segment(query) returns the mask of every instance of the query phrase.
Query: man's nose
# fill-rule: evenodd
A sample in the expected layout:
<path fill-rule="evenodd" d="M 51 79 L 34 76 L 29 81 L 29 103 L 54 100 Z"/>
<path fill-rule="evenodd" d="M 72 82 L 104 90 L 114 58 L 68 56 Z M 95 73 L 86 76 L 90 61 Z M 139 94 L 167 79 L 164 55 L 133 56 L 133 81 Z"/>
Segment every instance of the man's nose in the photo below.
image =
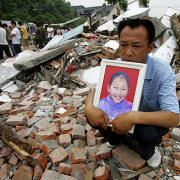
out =
<path fill-rule="evenodd" d="M 126 56 L 132 56 L 133 54 L 133 50 L 131 46 L 128 46 L 127 50 L 126 51 Z"/>

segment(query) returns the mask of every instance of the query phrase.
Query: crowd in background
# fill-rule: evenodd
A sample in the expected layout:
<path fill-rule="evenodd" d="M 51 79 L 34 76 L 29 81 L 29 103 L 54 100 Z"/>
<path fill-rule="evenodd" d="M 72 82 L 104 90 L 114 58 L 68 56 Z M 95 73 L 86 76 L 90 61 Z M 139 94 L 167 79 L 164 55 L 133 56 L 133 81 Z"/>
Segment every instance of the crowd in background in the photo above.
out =
<path fill-rule="evenodd" d="M 41 49 L 56 35 L 61 35 L 72 29 L 70 27 L 66 29 L 61 29 L 58 26 L 54 28 L 49 23 L 47 28 L 44 28 L 42 25 L 38 24 L 37 25 L 31 24 L 26 28 L 20 20 L 18 24 L 20 28 L 18 28 L 16 23 L 15 21 L 11 21 L 11 26 L 8 26 L 5 22 L 3 25 L 1 21 L 0 22 L 0 60 L 3 59 L 3 51 L 4 51 L 7 57 L 11 57 L 15 56 L 21 52 L 22 52 L 21 46 L 23 47 L 23 51 L 29 49 L 29 46 L 30 42 L 35 41 L 36 46 L 40 49 Z"/>

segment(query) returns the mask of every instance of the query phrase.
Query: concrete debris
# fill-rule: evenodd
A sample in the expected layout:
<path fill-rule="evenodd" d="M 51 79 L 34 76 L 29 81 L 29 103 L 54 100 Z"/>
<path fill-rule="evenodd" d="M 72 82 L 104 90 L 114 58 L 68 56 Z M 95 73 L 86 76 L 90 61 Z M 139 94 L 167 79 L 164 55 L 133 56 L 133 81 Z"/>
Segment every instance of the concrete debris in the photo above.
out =
<path fill-rule="evenodd" d="M 22 54 L 16 59 L 7 59 L 6 64 L 13 63 L 14 67 L 0 66 L 0 70 L 4 79 L 0 79 L 0 116 L 1 127 L 8 125 L 10 130 L 0 136 L 3 141 L 0 140 L 0 179 L 21 179 L 36 180 L 65 179 L 69 180 L 100 179 L 113 179 L 113 170 L 108 160 L 113 159 L 115 165 L 121 179 L 157 179 L 161 180 L 168 179 L 179 179 L 180 171 L 180 126 L 170 129 L 169 133 L 163 137 L 163 142 L 159 146 L 162 156 L 162 162 L 159 168 L 153 170 L 147 166 L 145 161 L 141 159 L 134 149 L 130 149 L 127 145 L 121 145 L 114 149 L 108 147 L 99 131 L 92 128 L 87 122 L 84 112 L 85 102 L 87 95 L 97 83 L 102 59 L 109 59 L 114 60 L 119 57 L 118 50 L 119 45 L 117 31 L 116 32 L 117 23 L 124 18 L 130 17 L 135 18 L 147 15 L 149 8 L 139 8 L 132 5 L 127 12 L 116 15 L 120 11 L 116 6 L 110 15 L 102 20 L 98 18 L 95 14 L 91 15 L 91 23 L 89 19 L 83 27 L 82 25 L 62 36 L 55 36 L 41 52 L 23 52 L 31 55 L 23 58 Z M 156 18 L 155 20 L 161 27 L 156 31 L 157 37 L 156 43 L 157 49 L 151 54 L 167 61 L 171 64 L 176 74 L 177 86 L 177 96 L 180 101 L 180 92 L 179 59 L 174 57 L 174 50 L 178 48 L 172 30 L 168 29 L 169 27 L 170 17 L 176 12 L 172 9 L 168 9 L 165 14 L 166 18 L 160 19 L 164 26 Z M 7 132 L 9 132 L 18 137 L 19 141 L 16 141 L 9 136 Z M 112 15 L 118 16 L 113 22 Z M 72 39 L 70 38 L 77 36 L 82 38 Z M 142 18 L 144 18 L 153 19 L 147 16 Z M 41 63 L 41 69 L 38 67 Z"/>

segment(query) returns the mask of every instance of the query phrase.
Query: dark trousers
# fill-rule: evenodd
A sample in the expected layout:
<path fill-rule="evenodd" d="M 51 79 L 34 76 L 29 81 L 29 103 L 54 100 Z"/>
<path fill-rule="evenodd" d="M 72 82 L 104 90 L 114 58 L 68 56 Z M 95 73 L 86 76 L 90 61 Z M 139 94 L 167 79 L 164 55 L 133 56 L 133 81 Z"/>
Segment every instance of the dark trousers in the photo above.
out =
<path fill-rule="evenodd" d="M 44 47 L 43 44 L 42 39 L 37 39 L 37 44 L 38 44 L 40 49 L 42 49 Z"/>
<path fill-rule="evenodd" d="M 161 127 L 149 125 L 145 125 L 141 124 L 143 125 L 135 125 L 135 129 L 133 134 L 132 137 L 134 137 L 137 139 L 139 150 L 139 155 L 145 160 L 149 160 L 147 159 L 151 158 L 154 153 L 155 146 L 159 145 L 162 141 L 162 136 L 163 136 L 169 132 L 169 130 L 170 129 Z M 108 127 L 107 131 L 100 127 L 95 126 L 97 127 L 92 127 L 99 130 L 100 132 L 109 143 L 113 145 L 119 144 L 125 142 L 128 137 L 129 136 L 117 134 L 111 131 L 111 127 Z M 89 124 L 90 124 L 88 120 L 87 120 Z"/>
<path fill-rule="evenodd" d="M 5 51 L 6 55 L 9 57 L 11 57 L 11 52 L 10 54 L 9 46 L 7 45 L 0 45 L 0 59 L 3 59 L 3 51 Z"/>
<path fill-rule="evenodd" d="M 17 54 L 18 54 L 23 51 L 21 49 L 21 44 L 14 44 L 14 48 Z"/>
<path fill-rule="evenodd" d="M 8 42 L 11 48 L 13 55 L 14 56 L 16 56 L 16 52 L 14 48 L 14 43 L 13 45 L 12 40 L 9 40 Z"/>

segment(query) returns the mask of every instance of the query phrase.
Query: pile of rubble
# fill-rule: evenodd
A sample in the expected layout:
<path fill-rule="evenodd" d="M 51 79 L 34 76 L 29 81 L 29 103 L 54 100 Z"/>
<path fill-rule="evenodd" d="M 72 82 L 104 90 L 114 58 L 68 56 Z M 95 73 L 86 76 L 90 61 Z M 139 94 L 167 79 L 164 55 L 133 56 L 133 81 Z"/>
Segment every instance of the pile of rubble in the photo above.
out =
<path fill-rule="evenodd" d="M 137 152 L 137 147 L 135 142 L 129 140 L 124 144 L 113 149 L 108 147 L 104 139 L 101 135 L 98 130 L 93 129 L 87 122 L 84 112 L 86 96 L 90 92 L 93 85 L 88 84 L 77 71 L 84 71 L 89 68 L 99 67 L 102 59 L 109 59 L 114 60 L 118 58 L 118 35 L 108 36 L 95 34 L 81 33 L 81 38 L 68 40 L 69 34 L 65 41 L 49 47 L 45 50 L 39 53 L 35 52 L 28 57 L 24 58 L 14 63 L 14 67 L 20 70 L 27 70 L 21 72 L 16 76 L 16 80 L 0 85 L 1 90 L 0 97 L 0 180 L 29 180 L 72 179 L 83 180 L 133 179 L 144 180 L 148 179 L 171 180 L 180 180 L 180 127 L 172 128 L 167 135 L 163 137 L 163 141 L 160 146 L 162 157 L 162 162 L 160 167 L 154 170 L 149 167 L 144 160 L 140 158 Z M 172 51 L 168 55 L 160 50 L 163 40 L 165 43 L 170 39 L 174 42 L 172 32 L 164 26 L 161 31 L 158 27 L 156 45 L 159 49 L 154 54 L 159 57 L 166 57 L 179 77 L 179 60 L 177 55 L 175 63 Z M 141 15 L 145 15 L 149 9 L 144 9 Z M 98 76 L 92 71 L 90 77 Z M 38 67 L 36 70 L 26 71 L 34 67 Z M 170 46 L 166 44 L 167 49 L 173 51 Z M 178 98 L 180 101 L 180 91 L 177 91 Z M 180 78 L 177 82 L 177 88 L 179 88 Z M 7 69 L 0 65 L 1 70 Z M 76 32 L 82 30 L 81 26 Z M 128 16 L 127 12 L 124 16 Z M 37 66 L 41 65 L 41 69 Z M 10 67 L 7 68 L 8 72 Z M 158 20 L 157 24 L 160 24 Z"/>
<path fill-rule="evenodd" d="M 0 95 L 1 108 L 0 106 L 1 123 L 9 126 L 14 131 L 3 131 L 1 130 L 0 136 L 2 140 L 0 142 L 0 179 L 27 180 L 36 180 L 40 179 L 44 180 L 55 179 L 76 179 L 80 180 L 87 179 L 112 179 L 113 169 L 118 169 L 120 175 L 122 179 L 129 179 L 139 177 L 138 179 L 178 179 L 180 172 L 180 130 L 178 127 L 173 129 L 163 138 L 163 142 L 160 149 L 163 155 L 161 167 L 154 170 L 147 166 L 145 161 L 139 157 L 136 152 L 125 145 L 121 145 L 114 149 L 108 147 L 98 131 L 92 128 L 87 122 L 84 113 L 84 104 L 86 97 L 90 90 L 89 88 L 80 88 L 76 86 L 74 89 L 60 88 L 56 85 L 52 85 L 47 81 L 41 81 L 37 83 L 31 81 L 28 83 L 20 86 L 19 90 L 11 93 L 3 91 Z M 24 147 L 15 141 L 13 147 L 9 141 L 8 147 L 3 141 L 9 138 L 9 134 L 13 134 L 15 131 L 17 134 L 16 138 L 28 143 L 32 148 L 26 148 L 26 152 Z M 112 165 L 110 160 L 117 161 L 116 165 Z"/>

